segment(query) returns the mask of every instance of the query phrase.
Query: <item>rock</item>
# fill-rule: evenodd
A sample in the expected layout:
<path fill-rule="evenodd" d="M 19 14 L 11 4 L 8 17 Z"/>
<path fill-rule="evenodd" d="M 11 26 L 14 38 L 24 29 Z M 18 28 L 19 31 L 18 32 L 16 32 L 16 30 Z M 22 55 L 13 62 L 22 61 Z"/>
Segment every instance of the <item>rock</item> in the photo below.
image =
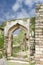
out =
<path fill-rule="evenodd" d="M 5 58 L 1 58 L 0 61 L 0 65 L 8 65 L 6 59 Z"/>

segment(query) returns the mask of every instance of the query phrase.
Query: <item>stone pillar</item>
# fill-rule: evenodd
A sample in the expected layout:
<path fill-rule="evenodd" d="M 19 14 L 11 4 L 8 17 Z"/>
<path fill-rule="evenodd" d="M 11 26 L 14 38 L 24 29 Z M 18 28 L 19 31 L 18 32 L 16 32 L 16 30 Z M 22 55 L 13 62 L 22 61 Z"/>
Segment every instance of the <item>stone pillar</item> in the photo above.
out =
<path fill-rule="evenodd" d="M 30 28 L 31 26 L 30 33 L 30 61 L 34 62 L 32 61 L 34 61 L 34 57 L 35 49 L 35 30 L 33 30 L 32 26 L 31 28 L 32 24 L 33 20 L 32 22 L 33 19 L 33 17 L 30 22 Z M 35 21 L 33 25 L 35 28 Z"/>
<path fill-rule="evenodd" d="M 8 36 L 4 36 L 4 42 L 3 53 L 4 56 L 7 57 L 7 46 L 8 40 Z"/>
<path fill-rule="evenodd" d="M 35 49 L 35 65 L 43 65 L 43 4 L 37 4 L 36 9 L 36 14 L 35 27 L 35 40 L 36 44 Z"/>
<path fill-rule="evenodd" d="M 9 58 L 12 54 L 12 45 L 11 47 L 12 42 L 10 41 L 12 41 L 11 37 L 11 33 L 9 33 L 8 41 L 7 46 L 7 55 Z"/>

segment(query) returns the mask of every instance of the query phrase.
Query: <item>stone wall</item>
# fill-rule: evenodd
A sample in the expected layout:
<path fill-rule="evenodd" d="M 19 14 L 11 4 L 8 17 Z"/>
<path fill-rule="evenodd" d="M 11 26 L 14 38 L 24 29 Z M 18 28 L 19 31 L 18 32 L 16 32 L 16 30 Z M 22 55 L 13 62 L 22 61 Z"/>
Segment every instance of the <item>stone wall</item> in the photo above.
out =
<path fill-rule="evenodd" d="M 36 14 L 35 27 L 35 40 L 36 44 L 35 49 L 35 65 L 43 65 L 43 4 L 37 4 L 36 7 Z"/>
<path fill-rule="evenodd" d="M 5 51 L 6 55 L 10 57 L 12 54 L 12 50 L 11 52 L 12 48 L 12 45 L 11 47 L 12 43 L 12 35 L 13 31 L 17 30 L 19 28 L 23 27 L 23 29 L 27 31 L 27 37 L 29 37 L 29 27 L 30 19 L 27 19 L 27 21 L 21 20 L 17 20 L 9 22 L 9 20 L 7 23 L 4 29 L 4 38 L 5 42 L 4 40 L 4 46 L 6 46 L 6 50 Z"/>

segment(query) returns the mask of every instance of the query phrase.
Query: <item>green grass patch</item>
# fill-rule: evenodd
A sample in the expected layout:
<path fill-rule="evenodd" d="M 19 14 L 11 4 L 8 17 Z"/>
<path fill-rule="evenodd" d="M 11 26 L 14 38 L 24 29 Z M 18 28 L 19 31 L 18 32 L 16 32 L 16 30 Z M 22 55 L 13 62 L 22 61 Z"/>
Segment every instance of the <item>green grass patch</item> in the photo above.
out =
<path fill-rule="evenodd" d="M 15 52 L 12 53 L 17 53 L 22 49 L 20 47 L 16 47 L 12 50 Z"/>
<path fill-rule="evenodd" d="M 31 64 L 27 63 L 29 64 L 24 63 L 14 62 L 8 62 L 8 65 L 34 65 L 34 63 L 29 63 Z"/>
<path fill-rule="evenodd" d="M 30 65 L 25 63 L 13 62 L 8 62 L 8 65 Z"/>
<path fill-rule="evenodd" d="M 13 57 L 17 57 L 17 53 L 15 53 L 14 52 Z"/>
<path fill-rule="evenodd" d="M 30 62 L 30 65 L 35 65 L 35 64 Z"/>

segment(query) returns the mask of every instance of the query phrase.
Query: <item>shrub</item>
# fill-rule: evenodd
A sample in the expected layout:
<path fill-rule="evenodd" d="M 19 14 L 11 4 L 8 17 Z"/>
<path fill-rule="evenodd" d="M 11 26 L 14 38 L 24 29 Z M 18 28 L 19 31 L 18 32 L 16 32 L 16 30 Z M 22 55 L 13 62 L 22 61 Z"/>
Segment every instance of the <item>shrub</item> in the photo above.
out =
<path fill-rule="evenodd" d="M 0 57 L 1 59 L 3 55 L 2 52 L 3 51 L 0 51 Z"/>
<path fill-rule="evenodd" d="M 3 48 L 4 41 L 4 37 L 3 34 L 0 34 L 0 49 Z"/>

